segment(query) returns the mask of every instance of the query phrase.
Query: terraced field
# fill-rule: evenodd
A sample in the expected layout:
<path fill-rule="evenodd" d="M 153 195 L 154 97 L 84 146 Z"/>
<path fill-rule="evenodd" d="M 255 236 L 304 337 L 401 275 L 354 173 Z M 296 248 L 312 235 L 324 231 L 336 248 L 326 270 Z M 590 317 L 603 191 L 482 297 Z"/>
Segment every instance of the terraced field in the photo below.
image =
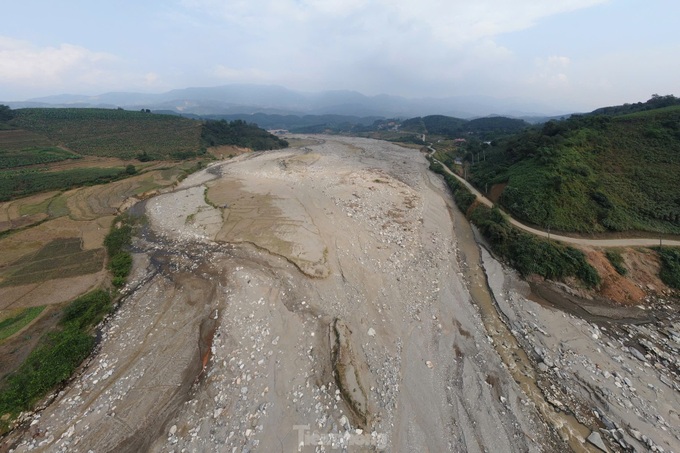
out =
<path fill-rule="evenodd" d="M 66 278 L 95 273 L 103 268 L 105 256 L 104 249 L 100 248 L 92 250 L 83 250 L 80 238 L 64 238 L 53 240 L 34 254 L 25 256 L 6 268 L 0 271 L 0 287 L 7 286 L 15 286 L 29 284 L 57 278 Z"/>

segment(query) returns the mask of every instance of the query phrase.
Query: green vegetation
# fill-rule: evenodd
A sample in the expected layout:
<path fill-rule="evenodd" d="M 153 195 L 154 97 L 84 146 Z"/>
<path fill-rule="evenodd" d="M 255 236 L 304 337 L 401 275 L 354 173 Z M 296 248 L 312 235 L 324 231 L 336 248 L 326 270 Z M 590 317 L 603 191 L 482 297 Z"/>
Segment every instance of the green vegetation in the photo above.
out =
<path fill-rule="evenodd" d="M 626 104 L 619 106 L 606 107 L 597 109 L 591 113 L 594 115 L 620 115 L 640 112 L 667 107 L 680 105 L 680 99 L 670 95 L 661 96 L 655 93 L 648 102 L 640 102 L 632 104 Z"/>
<path fill-rule="evenodd" d="M 444 137 L 468 137 L 472 135 L 482 138 L 489 139 L 495 137 L 519 132 L 529 127 L 529 124 L 523 120 L 497 116 L 466 120 L 458 118 L 441 115 L 430 115 L 430 116 L 411 118 L 402 122 L 400 130 L 409 131 Z"/>
<path fill-rule="evenodd" d="M 66 239 L 56 239 L 47 244 L 36 253 L 17 260 L 7 268 L 2 270 L 2 276 L 6 278 L 0 283 L 0 287 L 20 285 L 34 283 L 51 279 L 72 277 L 94 273 L 103 269 L 104 257 L 103 249 L 82 250 L 80 238 L 68 238 Z"/>
<path fill-rule="evenodd" d="M 255 150 L 268 150 L 284 148 L 289 145 L 286 141 L 258 127 L 254 124 L 249 124 L 241 120 L 236 120 L 229 122 L 225 120 L 216 121 L 214 120 L 205 121 L 202 131 L 201 136 L 202 143 L 207 146 L 231 145 L 245 147 Z"/>
<path fill-rule="evenodd" d="M 514 228 L 497 208 L 492 209 L 480 204 L 475 204 L 476 197 L 468 189 L 452 176 L 445 172 L 441 164 L 432 161 L 430 169 L 442 175 L 453 194 L 454 199 L 459 207 L 479 229 L 491 246 L 494 252 L 505 260 L 523 276 L 536 274 L 548 279 L 563 279 L 570 276 L 577 277 L 588 286 L 597 286 L 600 282 L 600 278 L 595 269 L 587 262 L 583 253 L 577 249 L 531 235 Z"/>
<path fill-rule="evenodd" d="M 35 169 L 29 170 L 14 170 L 0 171 L 0 202 L 40 192 L 55 190 L 65 190 L 86 185 L 93 185 L 106 183 L 127 176 L 125 169 L 113 167 L 114 168 L 78 168 L 53 172 Z"/>
<path fill-rule="evenodd" d="M 185 160 L 199 157 L 212 158 L 207 152 L 207 147 L 217 145 L 234 145 L 259 150 L 277 149 L 287 146 L 287 142 L 251 124 L 240 121 L 200 121 L 177 116 L 152 114 L 146 111 L 136 112 L 119 109 L 39 108 L 12 110 L 3 105 L 0 116 L 0 202 L 44 191 L 68 189 L 85 185 L 101 184 L 137 174 L 138 169 L 130 163 L 123 168 L 77 168 L 60 171 L 49 171 L 49 164 L 85 156 L 102 156 L 126 159 L 137 158 L 141 163 L 156 160 Z"/>
<path fill-rule="evenodd" d="M 0 322 L 0 342 L 13 335 L 22 329 L 37 317 L 45 308 L 45 306 L 40 306 L 38 307 L 30 307 L 23 310 L 19 313 Z"/>
<path fill-rule="evenodd" d="M 671 288 L 680 289 L 680 249 L 665 247 L 657 247 L 656 250 L 660 257 L 661 267 L 659 275 L 662 281 Z"/>
<path fill-rule="evenodd" d="M 680 234 L 680 198 L 676 189 L 680 186 L 680 105 L 655 109 L 648 109 L 625 115 L 594 115 L 574 116 L 568 120 L 547 122 L 541 129 L 528 130 L 512 137 L 500 140 L 484 152 L 485 158 L 471 167 L 471 181 L 478 187 L 490 187 L 499 183 L 508 183 L 498 202 L 514 216 L 527 223 L 563 231 L 594 232 L 639 230 Z M 656 105 L 652 99 L 648 104 Z"/>
<path fill-rule="evenodd" d="M 610 263 L 619 274 L 623 276 L 627 274 L 627 270 L 622 256 L 619 250 L 611 249 L 607 249 L 605 254 Z"/>
<path fill-rule="evenodd" d="M 25 166 L 57 162 L 69 159 L 77 159 L 81 157 L 69 151 L 60 148 L 52 147 L 46 148 L 30 148 L 19 151 L 5 151 L 0 154 L 0 169 L 15 168 Z"/>
<path fill-rule="evenodd" d="M 112 306 L 110 294 L 102 290 L 96 290 L 75 300 L 64 309 L 62 318 L 57 329 L 48 333 L 41 339 L 39 344 L 30 354 L 24 363 L 13 373 L 7 376 L 0 385 L 0 434 L 7 431 L 12 420 L 22 411 L 30 410 L 36 402 L 42 398 L 55 387 L 68 379 L 79 365 L 91 352 L 95 342 L 92 330 L 101 319 L 110 311 Z"/>
<path fill-rule="evenodd" d="M 195 152 L 200 148 L 201 122 L 171 115 L 160 115 L 122 110 L 104 109 L 54 108 L 15 109 L 15 118 L 10 122 L 17 127 L 38 133 L 50 139 L 52 143 L 61 145 L 82 155 L 134 158 L 143 151 L 155 158 L 167 158 L 177 153 L 188 152 Z"/>
<path fill-rule="evenodd" d="M 11 120 L 14 116 L 14 112 L 9 106 L 0 104 L 0 122 L 5 122 Z"/>
<path fill-rule="evenodd" d="M 131 245 L 133 226 L 133 220 L 129 215 L 124 215 L 116 218 L 112 224 L 110 232 L 105 238 L 104 242 L 109 258 L 108 267 L 112 274 L 114 287 L 122 287 L 125 283 L 126 279 L 132 268 L 132 255 L 125 249 Z"/>

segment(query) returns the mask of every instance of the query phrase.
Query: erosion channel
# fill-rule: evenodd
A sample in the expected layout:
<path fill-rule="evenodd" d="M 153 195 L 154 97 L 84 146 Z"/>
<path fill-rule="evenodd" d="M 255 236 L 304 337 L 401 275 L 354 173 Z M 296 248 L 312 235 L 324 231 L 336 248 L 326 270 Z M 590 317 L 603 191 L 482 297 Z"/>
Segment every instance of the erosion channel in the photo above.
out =
<path fill-rule="evenodd" d="M 420 152 L 381 141 L 346 137 L 296 136 L 287 150 L 242 155 L 191 175 L 174 190 L 140 204 L 150 223 L 136 241 L 135 268 L 121 307 L 104 327 L 98 352 L 80 374 L 44 409 L 6 439 L 1 451 L 128 452 L 145 451 L 313 451 L 320 444 L 327 450 L 344 447 L 351 451 L 595 451 L 613 447 L 617 429 L 624 444 L 635 448 L 651 444 L 670 450 L 678 447 L 678 393 L 671 370 L 656 367 L 651 353 L 639 359 L 622 341 L 628 331 L 608 329 L 527 300 L 528 288 L 478 246 L 464 217 L 450 204 L 448 191 Z M 671 337 L 678 327 L 669 323 L 665 327 Z M 623 399 L 634 401 L 637 415 Z"/>

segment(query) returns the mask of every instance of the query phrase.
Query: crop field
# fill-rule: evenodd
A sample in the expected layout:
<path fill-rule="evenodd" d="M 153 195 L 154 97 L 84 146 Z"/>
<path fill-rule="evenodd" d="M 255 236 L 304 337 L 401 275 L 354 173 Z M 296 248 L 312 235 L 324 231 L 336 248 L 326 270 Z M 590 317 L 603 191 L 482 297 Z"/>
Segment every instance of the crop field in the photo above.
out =
<path fill-rule="evenodd" d="M 124 168 L 78 168 L 55 172 L 35 170 L 10 170 L 0 171 L 0 201 L 5 201 L 15 198 L 45 191 L 60 190 L 86 185 L 102 184 L 124 176 Z"/>
<path fill-rule="evenodd" d="M 49 147 L 47 148 L 31 148 L 18 151 L 4 151 L 0 152 L 0 169 L 7 169 L 58 162 L 69 159 L 78 159 L 82 157 L 64 149 L 55 147 Z"/>
<path fill-rule="evenodd" d="M 13 129 L 11 130 L 0 130 L 0 150 L 13 152 L 36 147 L 49 147 L 53 145 L 53 142 L 43 135 L 35 132 L 21 129 Z"/>
<path fill-rule="evenodd" d="M 201 148 L 201 122 L 170 115 L 159 115 L 119 110 L 97 109 L 20 109 L 13 122 L 19 127 L 29 129 L 39 135 L 47 137 L 52 143 L 60 145 L 80 154 L 85 155 L 132 158 L 144 152 L 157 159 L 170 157 L 177 153 L 196 152 Z"/>
<path fill-rule="evenodd" d="M 30 307 L 25 309 L 13 310 L 8 310 L 6 314 L 0 314 L 0 343 L 21 330 L 38 316 L 40 315 L 45 308 L 45 306 L 40 306 L 38 307 Z"/>
<path fill-rule="evenodd" d="M 104 249 L 82 250 L 80 238 L 55 239 L 32 255 L 26 256 L 16 261 L 0 272 L 0 287 L 22 285 L 57 278 L 67 278 L 94 273 L 99 271 L 103 268 L 105 255 Z"/>

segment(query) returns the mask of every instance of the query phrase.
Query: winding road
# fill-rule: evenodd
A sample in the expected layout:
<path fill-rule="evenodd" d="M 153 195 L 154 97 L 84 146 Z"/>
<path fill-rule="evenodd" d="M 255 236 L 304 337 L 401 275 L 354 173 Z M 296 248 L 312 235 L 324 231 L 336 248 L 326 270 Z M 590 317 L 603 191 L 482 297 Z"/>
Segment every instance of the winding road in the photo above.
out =
<path fill-rule="evenodd" d="M 503 212 L 513 226 L 532 234 L 566 243 L 595 247 L 619 247 L 642 246 L 656 246 L 661 244 L 667 246 L 680 246 L 680 240 L 653 238 L 628 238 L 606 239 L 591 239 L 576 237 L 571 237 L 548 232 L 531 227 L 519 221 L 503 210 Z M 434 161 L 442 165 L 444 171 L 453 176 L 480 200 L 480 202 L 489 207 L 493 207 L 494 203 L 480 192 L 467 181 L 453 172 L 444 164 L 438 160 L 433 158 Z M 435 151 L 431 146 L 428 146 L 432 156 Z"/>

